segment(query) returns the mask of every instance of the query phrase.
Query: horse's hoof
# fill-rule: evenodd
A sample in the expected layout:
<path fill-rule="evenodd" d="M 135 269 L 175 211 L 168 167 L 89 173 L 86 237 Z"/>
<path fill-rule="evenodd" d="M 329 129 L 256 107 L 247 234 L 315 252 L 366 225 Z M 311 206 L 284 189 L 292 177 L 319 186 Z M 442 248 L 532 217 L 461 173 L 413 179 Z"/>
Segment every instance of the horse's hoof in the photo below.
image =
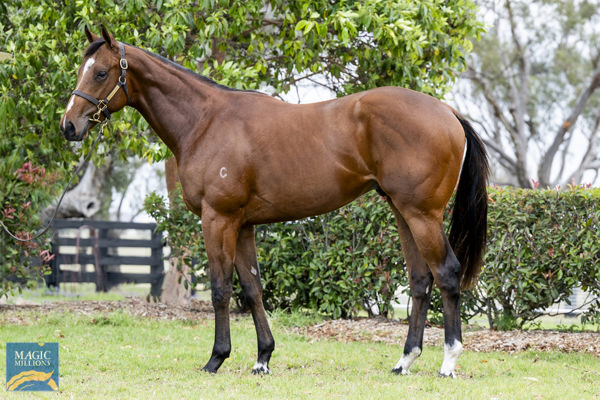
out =
<path fill-rule="evenodd" d="M 215 374 L 217 373 L 217 369 L 214 369 L 207 366 L 206 366 L 204 367 L 203 367 L 201 371 L 208 373 Z"/>
<path fill-rule="evenodd" d="M 252 372 L 254 375 L 263 374 L 270 374 L 271 372 L 266 363 L 258 362 L 257 362 L 254 367 L 253 366 Z"/>
<path fill-rule="evenodd" d="M 442 378 L 449 378 L 456 379 L 454 372 L 446 373 L 442 373 L 441 370 L 438 374 L 439 377 Z"/>
<path fill-rule="evenodd" d="M 392 369 L 392 372 L 397 375 L 411 375 L 410 371 L 407 369 L 405 369 L 401 367 L 400 368 L 396 368 Z"/>

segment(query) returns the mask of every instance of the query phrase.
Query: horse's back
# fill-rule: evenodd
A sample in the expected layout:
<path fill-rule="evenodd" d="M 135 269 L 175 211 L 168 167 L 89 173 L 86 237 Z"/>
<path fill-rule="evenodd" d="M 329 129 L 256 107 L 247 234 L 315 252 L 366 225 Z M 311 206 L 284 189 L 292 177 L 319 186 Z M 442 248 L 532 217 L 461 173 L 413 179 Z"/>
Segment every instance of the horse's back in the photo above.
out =
<path fill-rule="evenodd" d="M 465 138 L 463 129 L 452 108 L 438 99 L 425 94 L 401 87 L 381 87 L 327 101 L 305 105 L 289 105 L 293 108 L 298 107 L 296 112 L 302 115 L 299 120 L 307 121 L 299 126 L 308 126 L 304 133 L 317 129 L 321 129 L 318 135 L 326 139 L 329 135 L 336 144 L 356 146 L 370 146 L 372 151 L 385 153 L 390 150 L 405 152 L 431 153 L 437 157 L 446 151 L 451 151 L 462 154 Z"/>

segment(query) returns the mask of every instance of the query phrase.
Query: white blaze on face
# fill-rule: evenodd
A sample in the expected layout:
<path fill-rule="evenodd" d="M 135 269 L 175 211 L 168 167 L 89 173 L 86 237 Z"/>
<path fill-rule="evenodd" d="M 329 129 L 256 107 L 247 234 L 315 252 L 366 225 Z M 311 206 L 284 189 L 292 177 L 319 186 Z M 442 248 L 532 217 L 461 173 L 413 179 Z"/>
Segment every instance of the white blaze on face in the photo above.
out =
<path fill-rule="evenodd" d="M 92 57 L 88 59 L 83 68 L 83 72 L 81 78 L 78 83 L 76 90 L 79 90 L 80 83 L 85 80 L 84 79 L 86 74 L 91 68 L 95 62 L 95 58 Z M 74 99 L 72 95 L 71 97 L 66 108 L 65 114 L 69 112 L 69 111 L 72 107 L 74 102 Z M 66 119 L 63 119 L 63 129 L 65 129 Z"/>
<path fill-rule="evenodd" d="M 91 57 L 87 60 L 87 61 L 84 66 L 82 75 L 76 88 L 77 89 L 79 89 L 79 85 L 84 81 L 87 71 L 88 72 L 95 62 L 95 58 Z"/>

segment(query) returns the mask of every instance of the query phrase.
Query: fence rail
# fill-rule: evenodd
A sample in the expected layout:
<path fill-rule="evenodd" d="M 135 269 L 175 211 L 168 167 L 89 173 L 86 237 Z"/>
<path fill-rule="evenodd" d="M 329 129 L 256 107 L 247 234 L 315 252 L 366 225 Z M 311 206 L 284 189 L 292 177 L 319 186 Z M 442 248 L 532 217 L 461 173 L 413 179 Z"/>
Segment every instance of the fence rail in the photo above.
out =
<path fill-rule="evenodd" d="M 135 223 L 104 221 L 80 220 L 56 220 L 52 223 L 53 237 L 52 246 L 55 257 L 50 264 L 52 273 L 46 276 L 46 282 L 48 286 L 57 286 L 62 282 L 91 282 L 96 284 L 96 290 L 105 291 L 118 284 L 130 282 L 151 284 L 151 295 L 160 296 L 162 283 L 164 275 L 163 254 L 163 241 L 160 232 L 156 232 L 156 223 Z M 118 232 L 126 230 L 145 234 L 148 238 L 120 238 Z M 129 272 L 142 266 L 150 266 L 150 272 Z M 150 255 L 128 254 L 122 253 L 148 253 L 148 248 Z M 127 266 L 128 272 L 124 272 L 119 266 Z M 88 270 L 87 265 L 93 266 L 92 272 Z M 82 233 L 88 233 L 87 237 L 82 237 Z"/>

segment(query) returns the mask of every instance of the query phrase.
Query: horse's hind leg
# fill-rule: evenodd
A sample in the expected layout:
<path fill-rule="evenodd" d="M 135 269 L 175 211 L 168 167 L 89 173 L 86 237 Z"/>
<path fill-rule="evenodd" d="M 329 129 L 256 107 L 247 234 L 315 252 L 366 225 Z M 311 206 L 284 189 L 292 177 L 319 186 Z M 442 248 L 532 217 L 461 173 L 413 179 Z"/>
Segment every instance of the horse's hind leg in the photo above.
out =
<path fill-rule="evenodd" d="M 451 248 L 443 229 L 442 221 L 437 221 L 426 214 L 407 220 L 416 243 L 421 253 L 425 259 L 434 278 L 436 284 L 440 290 L 442 298 L 444 320 L 445 342 L 445 348 L 444 359 L 439 374 L 444 377 L 454 377 L 454 369 L 463 347 L 462 342 L 460 311 L 460 284 L 461 266 Z"/>
<path fill-rule="evenodd" d="M 275 343 L 271 333 L 262 300 L 262 286 L 260 278 L 259 267 L 256 252 L 254 226 L 244 226 L 241 230 L 237 243 L 235 261 L 235 267 L 239 277 L 245 295 L 251 310 L 257 335 L 258 351 L 258 356 L 257 361 L 252 371 L 254 374 L 270 372 L 268 366 L 272 352 L 274 351 Z"/>
<path fill-rule="evenodd" d="M 439 374 L 445 377 L 454 377 L 454 370 L 458 359 L 462 351 L 462 339 L 460 313 L 460 286 L 461 266 L 453 252 L 444 231 L 440 212 L 405 209 L 402 215 L 413 239 L 412 241 L 416 246 L 442 295 L 445 335 L 445 355 Z M 422 296 L 429 306 L 429 294 L 422 293 L 424 283 L 416 280 L 411 270 L 411 287 L 414 296 Z M 421 335 L 415 337 L 422 339 L 422 333 L 426 311 L 421 308 L 422 325 L 416 325 L 421 331 Z M 409 256 L 413 261 L 419 258 L 413 254 L 415 250 L 412 246 L 408 251 Z M 405 348 L 403 359 L 407 359 L 407 349 Z M 411 316 L 411 324 L 418 318 Z M 414 314 L 417 301 L 416 297 L 413 309 Z M 407 347 L 411 338 L 409 329 L 409 337 L 407 341 Z M 404 227 L 404 235 L 409 236 Z M 428 286 L 426 292 L 432 289 Z M 418 275 L 423 277 L 424 273 Z M 413 334 L 418 335 L 419 331 Z"/>
<path fill-rule="evenodd" d="M 433 271 L 435 281 L 440 290 L 442 298 L 444 321 L 445 336 L 444 359 L 438 375 L 444 377 L 455 377 L 454 370 L 458 360 L 463 350 L 462 339 L 460 309 L 460 292 L 461 266 L 452 249 L 445 234 L 442 231 L 446 251 L 446 255 L 443 263 Z"/>
<path fill-rule="evenodd" d="M 424 259 L 420 253 L 414 240 L 411 232 L 404 219 L 388 198 L 388 202 L 395 214 L 401 241 L 401 245 L 406 262 L 409 275 L 409 281 L 412 294 L 412 309 L 410 317 L 408 335 L 405 344 L 403 355 L 392 371 L 397 374 L 410 374 L 409 369 L 416 359 L 422 352 L 424 331 L 427 313 L 429 306 L 431 293 L 433 282 L 433 277 Z"/>

